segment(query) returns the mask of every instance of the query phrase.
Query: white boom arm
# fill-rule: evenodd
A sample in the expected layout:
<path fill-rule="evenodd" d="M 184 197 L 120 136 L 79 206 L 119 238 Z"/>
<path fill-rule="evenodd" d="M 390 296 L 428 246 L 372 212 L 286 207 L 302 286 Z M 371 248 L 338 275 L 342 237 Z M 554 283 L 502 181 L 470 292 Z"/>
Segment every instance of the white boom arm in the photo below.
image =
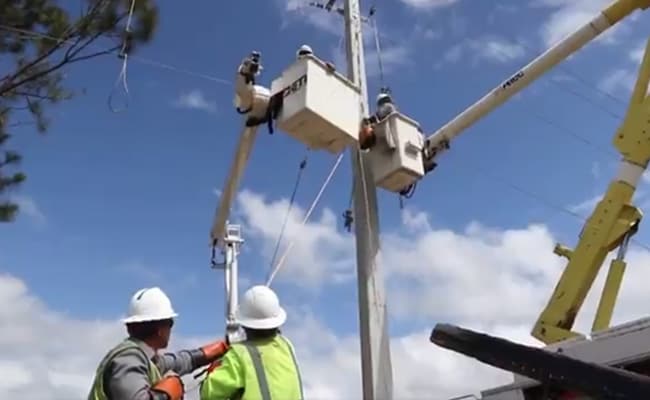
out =
<path fill-rule="evenodd" d="M 211 231 L 211 241 L 213 246 L 219 246 L 224 258 L 223 263 L 213 264 L 213 268 L 224 269 L 225 300 L 226 306 L 226 334 L 230 342 L 236 342 L 241 339 L 235 318 L 235 314 L 238 304 L 238 262 L 239 248 L 243 242 L 239 225 L 228 225 L 228 217 L 239 184 L 254 144 L 258 128 L 254 127 L 245 127 L 242 131 L 233 162 L 216 211 Z"/>
<path fill-rule="evenodd" d="M 258 128 L 257 126 L 254 127 L 245 127 L 241 134 L 233 163 L 230 170 L 226 184 L 220 197 L 220 201 L 217 209 L 211 230 L 211 244 L 223 242 L 226 234 L 226 227 L 228 218 L 236 192 L 254 144 Z"/>
<path fill-rule="evenodd" d="M 491 91 L 486 95 L 438 130 L 427 139 L 425 146 L 425 158 L 432 158 L 446 149 L 451 140 L 457 136 L 480 119 L 491 112 L 543 74 L 567 58 L 589 42 L 637 9 L 645 9 L 650 7 L 650 0 L 617 0 L 604 9 L 599 15 L 556 44 Z"/>

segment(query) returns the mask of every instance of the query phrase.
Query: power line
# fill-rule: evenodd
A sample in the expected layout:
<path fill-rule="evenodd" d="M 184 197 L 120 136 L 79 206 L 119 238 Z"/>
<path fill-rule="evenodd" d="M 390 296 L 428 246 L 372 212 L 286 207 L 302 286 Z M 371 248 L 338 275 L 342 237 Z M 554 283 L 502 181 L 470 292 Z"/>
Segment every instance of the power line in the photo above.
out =
<path fill-rule="evenodd" d="M 301 224 L 304 227 L 315 208 L 337 169 L 345 153 L 341 152 L 338 156 L 335 162 L 319 191 L 305 215 Z M 270 286 L 276 275 L 282 267 L 291 249 L 295 243 L 295 237 L 287 246 L 284 252 L 278 261 L 276 265 L 272 267 L 267 279 L 266 286 Z"/>
<path fill-rule="evenodd" d="M 601 94 L 622 105 L 627 105 L 627 102 L 622 99 L 603 89 L 599 87 L 592 82 L 584 78 L 570 68 L 565 64 L 559 64 L 556 69 L 562 70 L 568 75 L 585 86 Z M 533 48 L 522 41 L 517 39 L 512 39 L 515 43 L 521 46 L 534 53 L 539 50 Z"/>
<path fill-rule="evenodd" d="M 226 85 L 232 85 L 232 82 L 227 80 L 200 73 L 182 68 L 155 60 L 134 55 L 130 55 L 129 58 L 143 64 L 145 64 L 178 73 Z M 33 37 L 39 37 L 69 44 L 73 44 L 73 41 L 55 37 L 31 30 L 22 29 L 0 24 L 0 29 L 11 31 Z M 100 50 L 109 50 L 93 44 L 88 46 Z"/>
<path fill-rule="evenodd" d="M 471 169 L 477 174 L 482 175 L 497 182 L 534 200 L 535 200 L 551 209 L 571 216 L 579 220 L 583 223 L 587 222 L 587 218 L 571 210 L 567 206 L 562 206 L 544 197 L 513 182 L 488 172 L 486 172 L 484 168 L 474 167 Z M 648 251 L 650 251 L 650 246 L 633 237 L 631 241 Z"/>

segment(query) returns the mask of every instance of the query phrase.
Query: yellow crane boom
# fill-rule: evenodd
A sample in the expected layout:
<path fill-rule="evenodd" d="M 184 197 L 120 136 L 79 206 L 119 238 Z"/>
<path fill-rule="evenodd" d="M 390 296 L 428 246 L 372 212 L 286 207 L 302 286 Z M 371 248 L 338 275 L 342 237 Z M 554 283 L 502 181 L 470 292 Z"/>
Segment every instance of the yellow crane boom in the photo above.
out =
<path fill-rule="evenodd" d="M 531 335 L 547 344 L 555 343 L 581 334 L 572 331 L 576 316 L 582 305 L 608 253 L 619 247 L 619 254 L 611 263 L 591 331 L 596 331 L 608 328 L 610 323 L 626 265 L 624 258 L 629 239 L 635 233 L 642 218 L 642 212 L 631 203 L 638 183 L 646 169 L 650 158 L 650 95 L 647 90 L 650 79 L 650 39 L 647 44 L 645 53 L 627 113 L 613 140 L 614 145 L 622 155 L 618 174 L 609 185 L 608 189 L 583 227 L 578 245 L 572 250 L 559 244 L 555 248 L 555 253 L 568 259 L 569 261 L 548 303 L 536 322 Z"/>

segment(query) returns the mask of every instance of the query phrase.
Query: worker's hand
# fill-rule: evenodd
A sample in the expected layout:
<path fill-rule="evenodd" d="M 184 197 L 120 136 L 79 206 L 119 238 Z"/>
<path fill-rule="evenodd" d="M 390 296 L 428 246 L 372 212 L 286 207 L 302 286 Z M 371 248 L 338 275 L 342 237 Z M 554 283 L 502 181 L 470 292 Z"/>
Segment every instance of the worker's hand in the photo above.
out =
<path fill-rule="evenodd" d="M 155 391 L 161 392 L 167 394 L 169 400 L 182 400 L 184 396 L 184 390 L 185 392 L 184 384 L 179 375 L 175 372 L 171 370 L 164 374 L 161 380 L 156 383 L 151 389 Z"/>
<path fill-rule="evenodd" d="M 371 125 L 364 124 L 360 130 L 358 140 L 360 149 L 366 151 L 373 147 L 376 142 L 376 137 L 374 133 L 374 130 Z"/>
<path fill-rule="evenodd" d="M 219 358 L 220 358 L 228 351 L 229 347 L 227 343 L 223 339 L 218 341 L 214 342 L 201 347 L 201 350 L 205 356 L 206 360 L 206 364 L 210 363 Z"/>

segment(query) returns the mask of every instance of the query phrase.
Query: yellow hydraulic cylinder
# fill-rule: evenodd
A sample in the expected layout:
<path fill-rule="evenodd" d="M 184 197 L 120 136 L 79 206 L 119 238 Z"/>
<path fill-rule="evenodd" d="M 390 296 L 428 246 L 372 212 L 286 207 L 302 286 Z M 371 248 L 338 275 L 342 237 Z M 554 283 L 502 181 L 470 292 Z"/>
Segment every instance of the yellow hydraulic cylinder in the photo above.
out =
<path fill-rule="evenodd" d="M 637 81 L 625 119 L 612 141 L 623 157 L 618 175 L 610 184 L 603 198 L 585 224 L 578 244 L 573 251 L 559 244 L 555 250 L 556 254 L 566 257 L 569 261 L 547 305 L 539 317 L 532 331 L 533 336 L 548 344 L 564 340 L 579 334 L 572 331 L 576 316 L 582 305 L 608 253 L 622 245 L 622 250 L 617 259 L 612 262 L 592 329 L 599 330 L 609 326 L 625 268 L 625 263 L 622 258 L 630 236 L 635 232 L 642 217 L 642 212 L 630 203 L 637 185 L 650 160 L 650 96 L 647 91 L 650 80 L 650 41 L 648 41 Z M 622 0 L 611 5 L 604 13 L 611 19 L 622 18 L 631 6 L 639 7 L 638 1 Z M 646 8 L 650 5 L 649 0 L 643 2 Z"/>

